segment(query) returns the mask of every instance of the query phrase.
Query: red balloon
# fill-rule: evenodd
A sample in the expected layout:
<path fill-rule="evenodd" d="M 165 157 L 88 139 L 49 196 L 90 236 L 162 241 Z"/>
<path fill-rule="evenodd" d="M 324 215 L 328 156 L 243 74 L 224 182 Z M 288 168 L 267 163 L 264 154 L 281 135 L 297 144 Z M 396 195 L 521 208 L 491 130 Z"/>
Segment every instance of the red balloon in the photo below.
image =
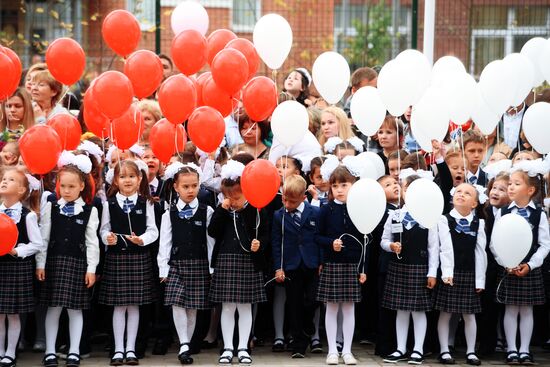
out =
<path fill-rule="evenodd" d="M 83 118 L 84 116 L 84 121 L 89 131 L 102 138 L 109 136 L 109 131 L 110 123 L 109 119 L 100 112 L 96 102 L 94 99 L 93 87 L 94 83 L 92 83 L 85 93 L 84 98 L 84 111 Z"/>
<path fill-rule="evenodd" d="M 214 58 L 217 54 L 220 51 L 232 40 L 236 39 L 238 37 L 232 31 L 225 29 L 217 29 L 208 36 L 207 41 L 207 56 L 208 64 L 211 64 Z"/>
<path fill-rule="evenodd" d="M 248 63 L 249 71 L 248 75 L 248 79 L 252 78 L 257 72 L 259 68 L 260 64 L 260 59 L 258 54 L 252 42 L 244 38 L 238 38 L 231 41 L 227 44 L 225 48 L 232 48 L 237 50 L 241 52 L 245 57 Z"/>
<path fill-rule="evenodd" d="M 136 105 L 131 105 L 129 109 L 120 117 L 113 119 L 112 124 L 112 136 L 114 143 L 119 149 L 124 150 L 128 149 L 136 143 L 143 132 L 144 127 L 144 123 L 142 115 Z"/>
<path fill-rule="evenodd" d="M 116 71 L 106 71 L 96 78 L 94 85 L 94 98 L 100 111 L 107 117 L 111 119 L 119 117 L 128 110 L 132 102 L 134 93 L 132 85 L 127 76 L 120 72 Z"/>
<path fill-rule="evenodd" d="M 248 79 L 248 64 L 245 57 L 241 52 L 231 48 L 227 48 L 220 51 L 215 57 L 211 65 L 212 76 L 217 85 L 229 94 L 236 94 L 245 85 Z"/>
<path fill-rule="evenodd" d="M 124 69 L 124 73 L 131 81 L 135 95 L 139 98 L 145 98 L 152 95 L 158 88 L 163 79 L 163 67 L 160 58 L 154 53 L 148 50 L 138 50 L 130 55 L 125 62 Z"/>
<path fill-rule="evenodd" d="M 232 111 L 233 109 L 233 97 L 220 88 L 214 81 L 210 75 L 203 84 L 202 89 L 202 100 L 204 105 L 212 107 L 219 111 L 222 115 L 224 117 L 228 116 Z"/>
<path fill-rule="evenodd" d="M 201 70 L 207 60 L 207 42 L 203 35 L 195 30 L 189 29 L 181 32 L 172 40 L 171 49 L 172 59 L 179 70 L 184 74 L 191 75 Z"/>
<path fill-rule="evenodd" d="M 262 159 L 257 159 L 247 164 L 242 174 L 241 181 L 241 185 L 242 191 L 245 197 L 251 205 L 259 209 L 263 208 L 271 202 L 277 194 L 280 187 L 280 177 L 275 167 L 270 161 Z"/>
<path fill-rule="evenodd" d="M 61 140 L 62 148 L 64 150 L 75 150 L 80 143 L 80 139 L 82 132 L 80 124 L 76 118 L 69 114 L 59 114 L 54 116 L 47 121 L 47 126 L 48 125 L 54 128 Z"/>
<path fill-rule="evenodd" d="M 54 78 L 65 85 L 71 85 L 77 82 L 81 77 L 85 69 L 86 61 L 85 54 L 82 48 L 75 40 L 68 38 L 60 38 L 53 41 L 48 47 L 46 53 L 46 62 L 49 70 Z"/>
<path fill-rule="evenodd" d="M 187 140 L 187 136 L 182 124 L 175 125 L 164 118 L 155 123 L 155 124 L 151 129 L 149 140 L 151 148 L 154 153 L 162 162 L 167 163 L 169 162 L 171 157 L 178 151 L 183 151 Z"/>
<path fill-rule="evenodd" d="M 13 78 L 12 84 L 11 91 L 9 94 L 11 97 L 19 85 L 22 71 L 22 65 L 20 60 L 18 56 L 14 51 L 9 48 L 3 46 L 3 50 L 5 54 L 9 57 L 13 64 L 15 68 L 15 72 Z M 1 97 L 0 100 L 2 99 Z"/>
<path fill-rule="evenodd" d="M 17 226 L 13 220 L 7 215 L 1 212 L 0 217 L 0 256 L 3 256 L 7 254 L 14 248 L 17 243 L 18 237 L 18 231 Z"/>
<path fill-rule="evenodd" d="M 0 101 L 9 98 L 13 92 L 13 79 L 16 75 L 16 68 L 10 58 L 5 53 L 0 53 L 0 75 L 5 76 L 0 78 Z"/>
<path fill-rule="evenodd" d="M 51 171 L 56 165 L 62 150 L 61 140 L 53 127 L 46 125 L 34 125 L 23 133 L 19 141 L 20 152 L 24 162 L 31 173 L 36 174 L 43 175 Z"/>
<path fill-rule="evenodd" d="M 203 106 L 204 104 L 202 97 L 202 93 L 203 87 L 205 83 L 211 75 L 211 73 L 210 72 L 206 72 L 199 75 L 196 80 L 197 103 L 197 106 Z"/>
<path fill-rule="evenodd" d="M 197 104 L 197 99 L 195 86 L 192 80 L 184 75 L 172 75 L 162 83 L 158 93 L 158 99 L 161 110 L 164 116 L 172 123 L 177 124 L 184 122 L 195 108 Z"/>
<path fill-rule="evenodd" d="M 221 143 L 225 134 L 225 124 L 222 116 L 218 111 L 211 107 L 207 106 L 198 107 L 198 108 L 190 115 L 187 126 L 190 139 L 200 149 L 208 153 L 215 151 Z"/>
<path fill-rule="evenodd" d="M 254 78 L 248 82 L 243 92 L 243 104 L 245 109 L 251 120 L 256 121 L 262 121 L 267 119 L 273 112 L 277 105 L 278 99 L 275 83 L 270 79 L 264 76 L 260 76 Z"/>
<path fill-rule="evenodd" d="M 124 57 L 133 52 L 137 47 L 141 37 L 141 32 L 139 23 L 133 14 L 125 10 L 118 9 L 111 12 L 104 19 L 102 27 L 102 34 L 103 38 L 109 47 L 117 54 Z"/>

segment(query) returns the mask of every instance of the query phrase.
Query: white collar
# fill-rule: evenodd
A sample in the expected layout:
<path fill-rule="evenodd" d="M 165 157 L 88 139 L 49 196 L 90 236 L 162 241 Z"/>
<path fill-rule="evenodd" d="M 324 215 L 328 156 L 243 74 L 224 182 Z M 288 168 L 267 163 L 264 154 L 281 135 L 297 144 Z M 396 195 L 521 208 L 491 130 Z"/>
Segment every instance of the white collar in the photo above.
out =
<path fill-rule="evenodd" d="M 0 206 L 0 210 L 2 211 L 6 211 L 4 210 L 9 209 L 17 211 L 22 211 L 22 207 L 23 207 L 21 202 L 17 202 L 10 207 L 6 207 L 4 203 L 3 202 Z"/>
<path fill-rule="evenodd" d="M 529 207 L 531 209 L 536 209 L 536 207 L 533 201 L 530 201 L 525 208 Z M 519 206 L 513 201 L 508 207 L 509 209 L 513 209 L 515 207 L 519 208 Z"/>
<path fill-rule="evenodd" d="M 319 198 L 327 198 L 328 196 L 328 191 L 323 192 L 316 188 Z"/>
<path fill-rule="evenodd" d="M 474 211 L 472 211 L 466 216 L 462 216 L 457 210 L 453 208 L 449 214 L 458 221 L 458 220 L 463 219 L 465 219 L 469 222 L 467 223 L 471 223 L 474 218 Z"/>
<path fill-rule="evenodd" d="M 85 203 L 81 197 L 78 197 L 74 202 L 74 215 L 77 215 L 83 212 L 83 207 L 85 204 Z M 67 203 L 67 201 L 65 199 L 61 198 L 58 200 L 58 204 L 61 210 Z"/>
<path fill-rule="evenodd" d="M 333 200 L 335 204 L 342 205 L 346 204 L 345 203 L 340 201 L 336 199 Z"/>
<path fill-rule="evenodd" d="M 154 178 L 154 179 L 149 182 L 149 185 L 155 187 L 153 188 L 157 189 L 159 185 L 159 181 L 157 177 Z"/>
<path fill-rule="evenodd" d="M 492 206 L 492 209 L 493 215 L 496 215 L 500 208 L 499 208 Z"/>
<path fill-rule="evenodd" d="M 199 204 L 198 199 L 196 198 L 188 204 L 186 203 L 180 198 L 177 203 L 176 206 L 178 210 L 183 210 L 187 204 L 188 205 L 189 205 L 192 210 L 193 208 L 193 210 L 197 208 Z"/>
<path fill-rule="evenodd" d="M 117 201 L 120 203 L 122 203 L 127 199 L 131 201 L 135 204 L 137 202 L 138 194 L 137 192 L 132 195 L 128 197 L 127 197 L 123 195 L 119 192 L 117 192 L 116 195 Z"/>
<path fill-rule="evenodd" d="M 468 180 L 470 177 L 475 176 L 477 178 L 479 178 L 480 172 L 480 168 L 479 166 L 475 174 L 471 173 L 468 169 L 467 176 Z"/>
<path fill-rule="evenodd" d="M 300 213 L 301 214 L 303 213 L 305 206 L 304 202 L 303 202 L 294 210 Z M 290 213 L 287 209 L 286 211 Z"/>

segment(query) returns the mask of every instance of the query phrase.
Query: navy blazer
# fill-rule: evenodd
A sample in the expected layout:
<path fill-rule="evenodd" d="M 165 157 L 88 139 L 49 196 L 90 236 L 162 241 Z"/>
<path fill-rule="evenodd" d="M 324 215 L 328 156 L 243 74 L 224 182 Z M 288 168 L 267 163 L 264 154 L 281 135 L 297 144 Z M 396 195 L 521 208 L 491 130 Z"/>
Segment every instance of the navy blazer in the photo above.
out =
<path fill-rule="evenodd" d="M 301 214 L 301 222 L 300 227 L 296 224 L 291 216 L 284 207 L 274 212 L 273 218 L 272 239 L 273 269 L 277 270 L 281 268 L 281 241 L 283 241 L 283 229 L 282 224 L 284 215 L 283 271 L 294 270 L 300 267 L 302 263 L 306 268 L 315 269 L 319 267 L 321 256 L 320 248 L 315 240 L 315 236 L 318 230 L 319 216 L 319 208 L 304 202 L 304 208 Z"/>

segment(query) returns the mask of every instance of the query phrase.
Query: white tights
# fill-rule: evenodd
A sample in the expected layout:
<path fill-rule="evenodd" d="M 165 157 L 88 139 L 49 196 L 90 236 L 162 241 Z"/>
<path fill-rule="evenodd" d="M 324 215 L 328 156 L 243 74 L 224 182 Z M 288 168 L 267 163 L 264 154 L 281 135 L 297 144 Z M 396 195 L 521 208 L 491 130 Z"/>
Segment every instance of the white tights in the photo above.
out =
<path fill-rule="evenodd" d="M 173 313 L 173 317 L 174 323 L 178 336 L 180 343 L 181 344 L 189 343 L 192 336 L 195 328 L 197 311 L 196 309 L 186 309 L 176 306 L 172 306 Z M 181 345 L 179 354 L 190 349 L 188 345 Z"/>
<path fill-rule="evenodd" d="M 8 357 L 15 358 L 16 349 L 21 329 L 21 324 L 19 314 L 0 314 L 0 357 Z M 8 321 L 7 340 L 7 345 L 4 345 L 5 337 L 6 337 L 5 322 L 6 316 Z"/>
<path fill-rule="evenodd" d="M 45 320 L 46 346 L 46 354 L 55 354 L 55 348 L 59 325 L 59 320 L 63 307 L 48 307 Z M 79 354 L 79 348 L 83 325 L 83 314 L 81 310 L 67 309 L 69 320 L 69 326 L 70 346 L 69 353 Z"/>
<path fill-rule="evenodd" d="M 135 351 L 135 343 L 137 335 L 139 323 L 139 306 L 135 305 L 130 305 L 126 306 L 115 306 L 113 314 L 113 329 L 115 345 L 115 352 Z M 124 340 L 125 326 L 126 328 L 126 348 L 124 348 Z M 127 323 L 126 320 L 126 312 L 127 314 Z"/>
<path fill-rule="evenodd" d="M 404 354 L 406 351 L 407 340 L 410 318 L 412 315 L 414 330 L 414 351 L 421 353 L 423 353 L 423 347 L 427 326 L 427 318 L 425 312 L 415 312 L 398 310 L 396 317 L 397 350 Z"/>
<path fill-rule="evenodd" d="M 221 326 L 224 344 L 224 348 L 233 350 L 233 339 L 235 324 L 235 312 L 237 309 L 239 316 L 238 326 L 239 334 L 239 340 L 238 349 L 247 349 L 248 345 L 248 340 L 251 332 L 252 322 L 252 315 L 251 304 L 223 303 L 222 305 L 221 320 Z"/>
<path fill-rule="evenodd" d="M 521 343 L 519 353 L 529 353 L 529 347 L 532 334 L 534 321 L 533 320 L 533 306 L 527 306 L 505 305 L 504 324 L 504 330 L 506 338 L 508 351 L 517 351 L 516 339 L 518 326 L 518 314 L 520 319 L 519 323 L 520 339 Z"/>
<path fill-rule="evenodd" d="M 344 303 L 326 303 L 325 325 L 329 349 L 328 354 L 337 354 L 336 340 L 337 336 L 338 312 L 339 307 L 341 307 L 343 320 L 342 319 L 343 341 L 343 345 L 342 354 L 351 353 L 351 345 L 353 340 L 354 326 L 355 322 L 354 303 L 350 302 Z"/>
<path fill-rule="evenodd" d="M 449 342 L 450 322 L 452 314 L 444 312 L 440 312 L 438 323 L 438 333 L 440 345 L 440 353 L 449 352 Z M 475 353 L 475 343 L 476 339 L 477 327 L 475 318 L 475 314 L 462 314 L 464 322 L 464 329 L 467 347 L 467 353 Z"/>

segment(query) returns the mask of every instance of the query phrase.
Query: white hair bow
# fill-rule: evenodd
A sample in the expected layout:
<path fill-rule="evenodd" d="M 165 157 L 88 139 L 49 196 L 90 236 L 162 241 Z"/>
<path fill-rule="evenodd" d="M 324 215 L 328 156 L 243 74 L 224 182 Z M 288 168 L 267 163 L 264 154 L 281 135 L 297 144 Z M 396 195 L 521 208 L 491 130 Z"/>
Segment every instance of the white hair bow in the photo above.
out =
<path fill-rule="evenodd" d="M 164 175 L 164 180 L 173 179 L 176 174 L 183 168 L 188 167 L 196 171 L 197 171 L 199 178 L 199 182 L 203 183 L 202 182 L 202 169 L 192 162 L 184 164 L 180 162 L 175 162 L 166 167 Z"/>
<path fill-rule="evenodd" d="M 88 174 L 91 172 L 92 166 L 91 160 L 85 155 L 76 155 L 71 152 L 63 151 L 58 161 L 57 166 L 60 168 L 67 165 L 73 165 L 77 167 L 82 173 Z"/>
<path fill-rule="evenodd" d="M 222 167 L 221 172 L 221 178 L 224 179 L 230 179 L 234 181 L 241 177 L 245 167 L 242 163 L 234 160 L 230 160 Z"/>

